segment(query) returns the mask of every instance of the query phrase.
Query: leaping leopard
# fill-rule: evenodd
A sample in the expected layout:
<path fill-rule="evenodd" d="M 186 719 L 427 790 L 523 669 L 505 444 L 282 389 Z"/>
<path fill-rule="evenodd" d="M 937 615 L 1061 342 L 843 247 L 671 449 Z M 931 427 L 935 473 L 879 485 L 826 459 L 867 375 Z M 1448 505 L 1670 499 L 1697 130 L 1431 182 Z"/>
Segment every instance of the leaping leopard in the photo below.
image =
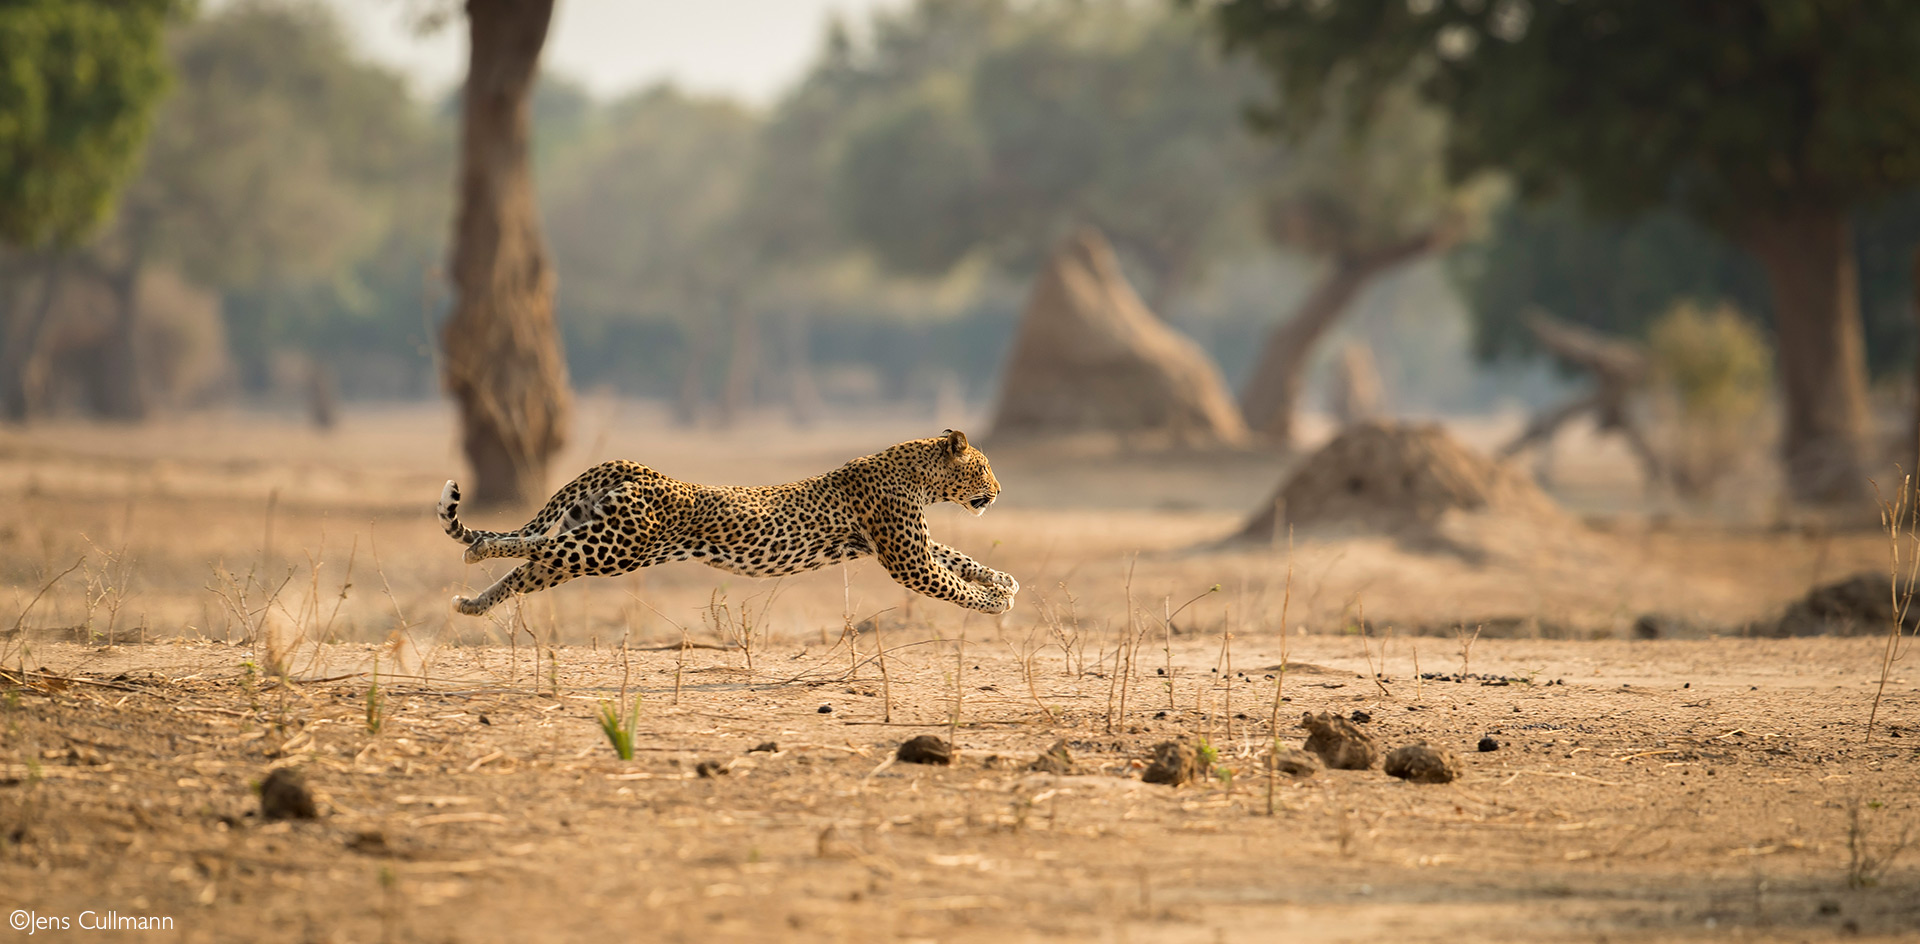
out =
<path fill-rule="evenodd" d="M 590 469 L 559 490 L 525 526 L 513 532 L 469 530 L 458 519 L 459 488 L 447 481 L 437 508 L 440 521 L 451 538 L 466 544 L 466 562 L 502 557 L 527 559 L 478 596 L 452 598 L 455 611 L 481 616 L 510 595 L 537 592 L 581 576 L 610 576 L 669 561 L 697 560 L 743 576 L 766 577 L 799 573 L 872 555 L 897 582 L 919 593 L 994 615 L 1011 609 L 1019 581 L 930 538 L 923 508 L 949 500 L 979 515 L 998 498 L 1000 487 L 985 456 L 960 431 L 946 430 L 938 437 L 908 441 L 851 461 L 834 471 L 792 483 L 769 486 L 709 486 L 679 481 L 632 461 L 612 460 Z"/>

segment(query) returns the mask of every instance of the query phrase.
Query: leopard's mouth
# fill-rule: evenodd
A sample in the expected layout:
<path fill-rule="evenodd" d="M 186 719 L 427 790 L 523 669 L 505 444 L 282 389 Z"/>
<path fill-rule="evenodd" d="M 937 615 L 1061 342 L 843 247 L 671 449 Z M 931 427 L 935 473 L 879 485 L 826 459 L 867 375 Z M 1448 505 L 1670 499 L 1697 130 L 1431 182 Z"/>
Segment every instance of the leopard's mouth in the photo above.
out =
<path fill-rule="evenodd" d="M 982 513 L 995 500 L 994 496 L 984 495 L 980 495 L 970 500 L 967 504 L 975 515 Z"/>

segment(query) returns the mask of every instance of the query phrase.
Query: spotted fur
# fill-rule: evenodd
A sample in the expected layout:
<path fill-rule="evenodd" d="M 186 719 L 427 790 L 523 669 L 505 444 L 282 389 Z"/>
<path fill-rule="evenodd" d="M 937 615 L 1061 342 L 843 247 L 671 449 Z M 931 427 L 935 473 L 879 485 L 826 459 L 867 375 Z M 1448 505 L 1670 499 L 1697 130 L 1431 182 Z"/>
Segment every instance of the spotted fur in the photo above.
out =
<path fill-rule="evenodd" d="M 678 481 L 632 461 L 616 460 L 596 466 L 566 485 L 520 530 L 502 532 L 471 530 L 458 520 L 459 489 L 453 481 L 446 484 L 437 511 L 447 534 L 466 545 L 466 562 L 503 557 L 527 560 L 475 598 L 454 597 L 455 610 L 480 616 L 512 594 L 537 592 L 581 576 L 610 576 L 669 561 L 697 560 L 743 576 L 766 577 L 798 573 L 867 556 L 876 556 L 894 579 L 916 592 L 990 614 L 1008 611 L 1019 588 L 1018 581 L 930 538 L 923 507 L 950 500 L 979 515 L 997 498 L 1000 488 L 986 457 L 959 431 L 947 430 L 939 437 L 909 441 L 850 462 L 834 471 L 793 483 L 771 486 L 707 486 Z"/>

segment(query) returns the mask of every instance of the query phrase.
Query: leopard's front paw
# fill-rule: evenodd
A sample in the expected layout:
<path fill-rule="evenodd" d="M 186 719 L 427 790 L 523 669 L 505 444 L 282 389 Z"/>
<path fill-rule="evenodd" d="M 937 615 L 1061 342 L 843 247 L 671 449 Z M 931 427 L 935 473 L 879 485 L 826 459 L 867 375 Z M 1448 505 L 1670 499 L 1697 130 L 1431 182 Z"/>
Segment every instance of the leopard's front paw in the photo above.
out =
<path fill-rule="evenodd" d="M 987 606 L 980 607 L 980 611 L 993 615 L 1004 614 L 1012 608 L 1014 600 L 1014 593 L 996 586 L 984 587 L 987 597 Z"/>
<path fill-rule="evenodd" d="M 1020 591 L 1020 585 L 1016 578 L 1007 573 L 996 571 L 988 571 L 984 582 L 1006 590 L 1009 595 L 1016 594 Z"/>

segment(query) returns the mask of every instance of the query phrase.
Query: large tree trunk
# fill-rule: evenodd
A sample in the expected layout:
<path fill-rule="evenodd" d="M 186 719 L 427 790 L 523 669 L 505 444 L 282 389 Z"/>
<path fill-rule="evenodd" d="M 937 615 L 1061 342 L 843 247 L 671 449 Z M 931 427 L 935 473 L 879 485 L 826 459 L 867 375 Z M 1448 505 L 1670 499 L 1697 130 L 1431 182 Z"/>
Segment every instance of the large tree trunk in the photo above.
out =
<path fill-rule="evenodd" d="M 118 270 L 110 273 L 107 280 L 114 302 L 114 327 L 86 359 L 83 380 L 92 409 L 101 418 L 132 422 L 145 420 L 149 412 L 147 391 L 141 375 L 140 355 L 136 343 L 139 314 L 139 286 L 143 265 L 136 254 Z"/>
<path fill-rule="evenodd" d="M 1829 207 L 1814 207 L 1749 220 L 1740 232 L 1743 243 L 1766 268 L 1775 304 L 1777 343 L 1785 411 L 1782 454 L 1791 497 L 1806 502 L 1860 501 L 1869 494 L 1864 458 L 1868 424 L 1863 343 L 1856 266 L 1847 214 Z"/>
<path fill-rule="evenodd" d="M 553 0 L 467 0 L 471 53 L 463 100 L 460 184 L 451 269 L 456 298 L 453 313 L 443 330 L 446 387 L 460 407 L 464 447 L 474 472 L 471 500 L 482 505 L 520 505 L 545 497 L 548 462 L 564 443 L 571 405 L 565 364 L 553 319 L 554 275 L 547 260 L 534 199 L 529 160 L 530 102 L 539 56 L 551 19 Z"/>
<path fill-rule="evenodd" d="M 23 284 L 28 281 L 22 270 L 21 289 L 8 287 L 20 324 L 10 317 L 4 327 L 8 342 L 7 350 L 0 357 L 0 418 L 22 423 L 40 412 L 46 373 L 44 348 L 54 306 L 65 274 L 64 257 L 54 251 L 41 254 L 36 267 L 40 270 L 38 282 L 39 294 L 30 308 L 23 304 L 27 294 Z"/>
<path fill-rule="evenodd" d="M 1294 417 L 1313 350 L 1369 281 L 1392 268 L 1448 245 L 1454 236 L 1452 226 L 1440 226 L 1406 240 L 1368 252 L 1344 254 L 1333 259 L 1329 269 L 1286 322 L 1273 328 L 1241 397 L 1241 410 L 1249 427 L 1266 434 L 1272 443 L 1285 448 L 1292 445 Z"/>

